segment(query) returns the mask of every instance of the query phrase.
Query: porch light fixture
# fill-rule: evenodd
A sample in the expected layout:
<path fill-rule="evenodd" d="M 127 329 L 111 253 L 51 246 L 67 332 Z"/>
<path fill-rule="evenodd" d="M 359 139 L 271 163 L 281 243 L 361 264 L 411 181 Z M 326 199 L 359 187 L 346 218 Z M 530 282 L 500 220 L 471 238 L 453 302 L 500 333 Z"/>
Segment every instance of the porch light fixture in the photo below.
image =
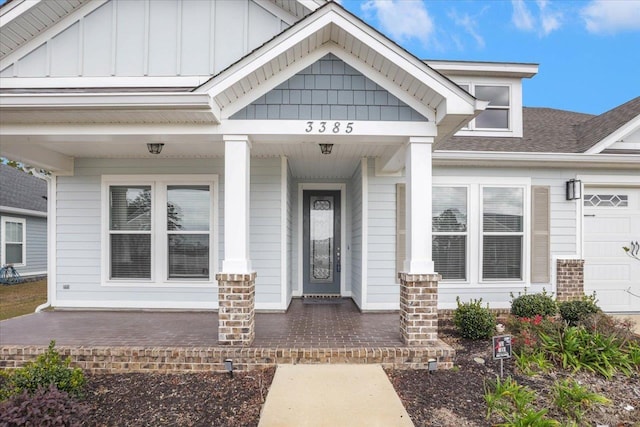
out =
<path fill-rule="evenodd" d="M 147 146 L 149 153 L 154 154 L 156 155 L 161 153 L 162 149 L 163 149 L 164 143 L 148 143 Z"/>
<path fill-rule="evenodd" d="M 434 373 L 437 369 L 437 360 L 433 358 L 430 358 L 428 361 L 428 369 L 429 373 Z"/>
<path fill-rule="evenodd" d="M 321 143 L 319 144 L 321 151 L 321 153 L 326 155 L 331 154 L 333 146 L 333 144 Z"/>
<path fill-rule="evenodd" d="M 224 363 L 225 369 L 229 374 L 232 378 L 233 376 L 233 363 L 232 359 L 225 359 Z"/>
<path fill-rule="evenodd" d="M 582 194 L 581 180 L 572 179 L 566 182 L 566 200 L 576 200 L 582 198 Z"/>

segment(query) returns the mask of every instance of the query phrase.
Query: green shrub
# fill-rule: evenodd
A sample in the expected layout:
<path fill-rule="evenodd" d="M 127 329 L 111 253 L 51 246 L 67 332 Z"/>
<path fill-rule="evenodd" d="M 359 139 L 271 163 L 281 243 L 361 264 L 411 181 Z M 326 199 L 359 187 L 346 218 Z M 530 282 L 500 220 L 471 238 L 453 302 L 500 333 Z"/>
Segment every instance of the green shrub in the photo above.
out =
<path fill-rule="evenodd" d="M 59 390 L 52 384 L 47 388 L 38 388 L 33 395 L 26 390 L 0 403 L 0 426 L 57 426 L 81 426 L 84 418 L 89 413 L 89 407 L 74 400 L 68 393 Z"/>
<path fill-rule="evenodd" d="M 70 368 L 70 358 L 63 359 L 55 349 L 55 341 L 51 341 L 47 350 L 42 354 L 37 357 L 36 361 L 27 363 L 24 367 L 17 369 L 9 374 L 5 382 L 5 389 L 1 394 L 7 396 L 19 394 L 26 390 L 29 393 L 34 393 L 40 388 L 48 388 L 51 384 L 55 385 L 58 390 L 66 392 L 72 395 L 80 395 L 85 382 L 84 374 L 80 368 Z"/>
<path fill-rule="evenodd" d="M 554 316 L 557 312 L 557 306 L 552 296 L 545 291 L 541 293 L 533 294 L 522 294 L 517 297 L 512 299 L 511 306 L 511 314 L 520 317 L 531 318 L 537 315 L 545 317 L 548 316 Z"/>
<path fill-rule="evenodd" d="M 589 315 L 597 313 L 601 311 L 596 302 L 595 294 L 590 296 L 583 296 L 580 300 L 565 301 L 558 304 L 559 311 L 562 318 L 564 320 L 573 326 L 586 319 Z"/>
<path fill-rule="evenodd" d="M 489 310 L 488 303 L 486 308 L 481 306 L 482 299 L 476 300 L 472 300 L 467 303 L 461 303 L 459 297 L 457 299 L 457 308 L 454 313 L 454 323 L 459 332 L 465 338 L 474 339 L 483 339 L 490 338 L 494 332 L 496 327 L 496 316 Z"/>

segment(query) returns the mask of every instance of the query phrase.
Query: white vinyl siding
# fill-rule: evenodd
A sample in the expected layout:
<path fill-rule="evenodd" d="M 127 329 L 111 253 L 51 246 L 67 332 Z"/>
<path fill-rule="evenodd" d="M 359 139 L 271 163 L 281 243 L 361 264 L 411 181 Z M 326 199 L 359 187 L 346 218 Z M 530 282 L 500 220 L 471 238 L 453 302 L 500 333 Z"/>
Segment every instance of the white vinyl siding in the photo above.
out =
<path fill-rule="evenodd" d="M 351 287 L 352 297 L 359 307 L 363 308 L 363 291 L 362 287 L 363 283 L 362 260 L 362 240 L 363 236 L 362 221 L 362 184 L 363 178 L 361 164 L 360 162 L 349 183 L 348 190 L 348 202 L 351 203 L 351 222 L 352 226 L 351 241 L 351 256 L 352 262 Z"/>
<path fill-rule="evenodd" d="M 261 304 L 275 305 L 280 309 L 282 292 L 281 275 L 281 226 L 282 222 L 281 211 L 281 183 L 281 158 L 269 158 L 263 159 L 251 158 L 250 182 L 250 257 L 252 269 L 257 272 L 256 283 L 256 307 L 260 308 Z"/>

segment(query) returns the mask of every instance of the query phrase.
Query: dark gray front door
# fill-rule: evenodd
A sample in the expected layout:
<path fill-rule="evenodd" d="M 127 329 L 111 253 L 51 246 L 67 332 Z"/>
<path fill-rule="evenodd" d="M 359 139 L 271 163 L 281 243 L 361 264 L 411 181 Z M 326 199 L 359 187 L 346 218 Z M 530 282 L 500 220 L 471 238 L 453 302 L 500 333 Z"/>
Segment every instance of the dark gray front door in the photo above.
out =
<path fill-rule="evenodd" d="M 340 213 L 340 191 L 310 190 L 303 192 L 303 289 L 304 295 L 313 294 L 340 294 L 341 248 L 340 238 L 341 234 Z"/>

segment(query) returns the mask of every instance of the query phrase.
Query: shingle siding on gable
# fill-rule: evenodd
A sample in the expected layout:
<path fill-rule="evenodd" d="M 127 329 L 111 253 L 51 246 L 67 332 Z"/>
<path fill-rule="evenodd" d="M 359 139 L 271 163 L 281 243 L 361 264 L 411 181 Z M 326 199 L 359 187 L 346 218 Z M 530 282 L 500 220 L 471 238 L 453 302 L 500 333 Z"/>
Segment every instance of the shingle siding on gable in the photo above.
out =
<path fill-rule="evenodd" d="M 328 54 L 323 58 L 294 76 L 233 115 L 230 119 L 271 120 L 355 120 L 370 121 L 374 120 L 391 121 L 428 121 L 424 117 L 390 93 L 332 54 Z"/>

